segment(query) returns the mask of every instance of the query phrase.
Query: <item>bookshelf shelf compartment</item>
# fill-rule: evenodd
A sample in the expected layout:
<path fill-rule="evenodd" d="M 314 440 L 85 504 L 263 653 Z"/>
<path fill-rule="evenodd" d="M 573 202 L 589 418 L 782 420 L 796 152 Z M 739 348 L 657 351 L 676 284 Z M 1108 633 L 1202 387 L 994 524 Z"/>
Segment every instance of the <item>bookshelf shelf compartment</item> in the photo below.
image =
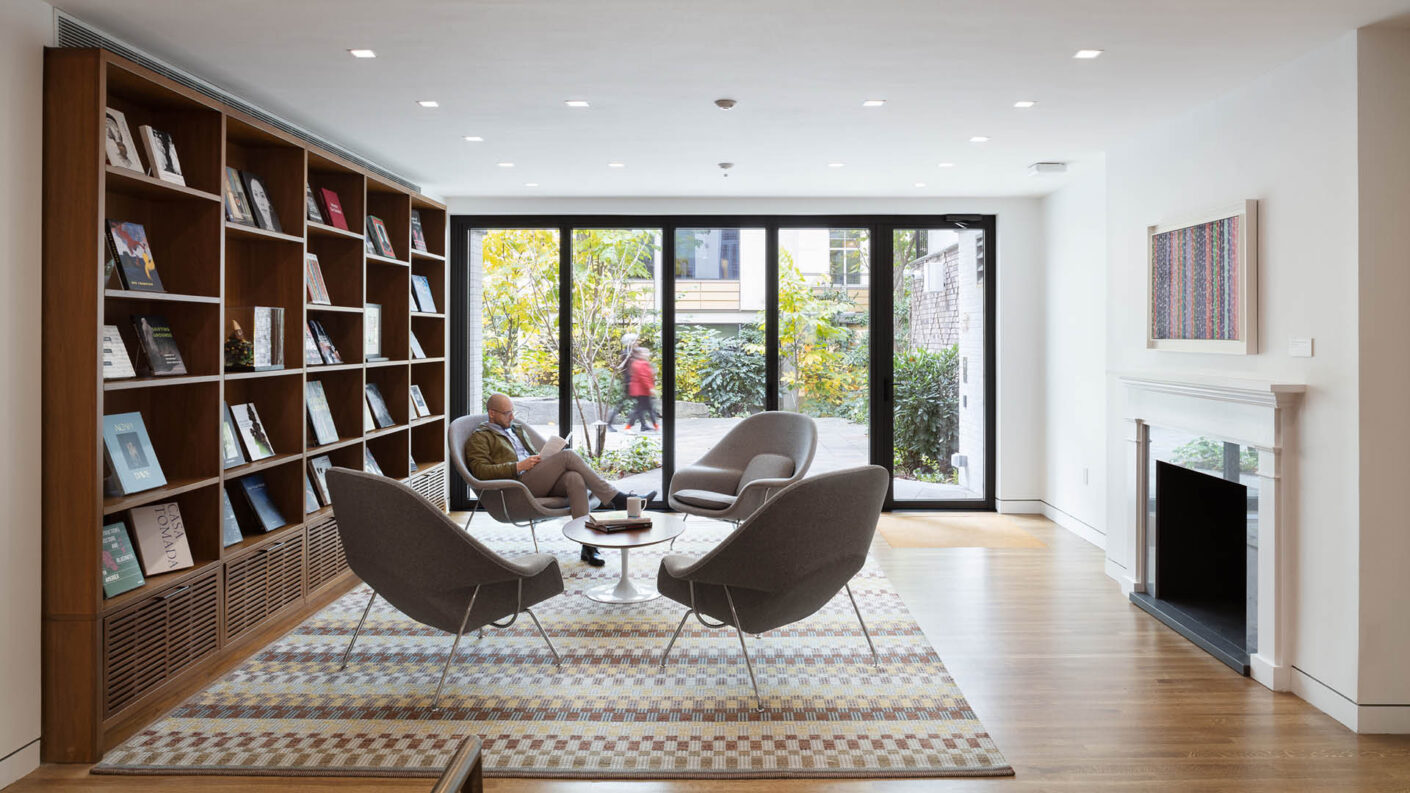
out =
<path fill-rule="evenodd" d="M 106 616 L 121 611 L 134 604 L 152 597 L 158 597 L 175 589 L 206 573 L 214 566 L 219 566 L 219 559 L 196 560 L 193 567 L 173 572 L 151 576 L 145 576 L 145 583 L 140 587 L 105 600 L 102 611 Z"/>
<path fill-rule="evenodd" d="M 169 386 L 176 386 L 219 381 L 219 376 L 213 375 L 197 376 L 145 377 L 126 379 L 104 380 L 104 391 L 112 391 Z"/>
<path fill-rule="evenodd" d="M 408 361 L 404 360 L 388 360 L 384 361 L 370 361 L 366 363 L 367 368 L 372 369 L 377 368 L 403 366 L 407 365 Z"/>
<path fill-rule="evenodd" d="M 341 438 L 337 441 L 327 444 L 319 446 L 310 446 L 307 451 L 307 455 L 311 457 L 329 453 L 361 443 L 363 439 L 362 435 L 357 437 Z"/>
<path fill-rule="evenodd" d="M 224 560 L 229 561 L 283 540 L 287 540 L 295 533 L 304 526 L 304 522 L 292 522 L 262 534 L 245 536 L 241 542 L 232 544 L 224 549 Z"/>
<path fill-rule="evenodd" d="M 403 432 L 407 430 L 409 426 L 404 424 L 401 424 L 369 431 L 364 436 L 366 440 L 371 440 L 381 438 Z"/>
<path fill-rule="evenodd" d="M 201 190 L 169 182 L 124 168 L 109 165 L 105 170 L 107 190 L 142 199 L 161 201 L 175 201 L 190 200 L 220 203 L 222 199 L 219 195 Z"/>
<path fill-rule="evenodd" d="M 410 266 L 408 262 L 403 261 L 369 253 L 364 255 L 368 262 L 378 264 L 406 268 Z"/>
<path fill-rule="evenodd" d="M 311 365 L 305 368 L 310 379 L 316 378 L 323 373 L 329 373 L 344 372 L 363 369 L 363 364 L 359 363 L 345 363 L 341 364 Z"/>
<path fill-rule="evenodd" d="M 306 240 L 302 237 L 227 221 L 225 228 L 228 235 L 263 242 L 289 243 L 302 246 Z"/>
<path fill-rule="evenodd" d="M 103 515 L 108 516 L 136 507 L 160 501 L 172 500 L 177 496 L 188 492 L 219 483 L 219 477 L 208 477 L 176 480 L 168 479 L 168 484 L 162 487 L 123 496 L 109 496 L 104 499 Z"/>
<path fill-rule="evenodd" d="M 307 235 L 312 238 L 317 236 L 351 240 L 361 244 L 364 238 L 363 234 L 310 220 L 305 222 Z"/>
<path fill-rule="evenodd" d="M 225 470 L 224 474 L 227 481 L 235 479 L 251 473 L 259 472 L 293 462 L 302 462 L 302 453 L 286 453 L 232 467 Z"/>
<path fill-rule="evenodd" d="M 216 296 L 193 295 L 165 292 L 149 292 L 119 289 L 106 289 L 103 294 L 106 299 L 130 301 L 172 302 L 219 305 L 222 300 Z"/>
<path fill-rule="evenodd" d="M 362 314 L 364 310 L 363 307 L 308 303 L 305 309 L 310 312 L 349 313 Z"/>
<path fill-rule="evenodd" d="M 244 372 L 225 372 L 224 377 L 225 381 L 254 380 L 294 376 L 303 372 L 303 368 L 297 367 L 264 371 Z"/>
<path fill-rule="evenodd" d="M 412 251 L 412 256 L 413 260 L 422 260 L 440 262 L 445 262 L 445 257 L 440 255 L 414 249 Z"/>

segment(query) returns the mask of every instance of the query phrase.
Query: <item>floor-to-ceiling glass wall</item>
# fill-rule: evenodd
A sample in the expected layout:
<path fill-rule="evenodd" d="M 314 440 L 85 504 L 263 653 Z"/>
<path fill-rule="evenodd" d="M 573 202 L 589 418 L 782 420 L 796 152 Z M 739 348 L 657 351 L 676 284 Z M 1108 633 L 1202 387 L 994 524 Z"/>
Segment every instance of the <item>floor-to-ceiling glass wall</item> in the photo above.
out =
<path fill-rule="evenodd" d="M 634 228 L 579 228 L 572 231 L 571 359 L 570 412 L 574 445 L 607 479 L 620 480 L 620 487 L 633 492 L 662 492 L 662 447 L 659 412 L 661 349 L 661 230 Z"/>
<path fill-rule="evenodd" d="M 470 413 L 484 413 L 484 400 L 493 393 L 504 393 L 514 400 L 517 419 L 535 427 L 545 437 L 559 434 L 560 231 L 555 228 L 472 228 L 469 249 L 472 276 L 468 284 L 471 294 L 468 303 L 471 361 L 479 366 L 480 378 L 473 378 L 466 411 Z"/>
<path fill-rule="evenodd" d="M 870 228 L 811 228 L 781 228 L 778 232 L 778 353 L 779 409 L 811 415 L 819 427 L 818 447 L 811 470 L 820 473 L 869 463 L 870 303 L 872 244 Z"/>
<path fill-rule="evenodd" d="M 893 499 L 895 503 L 937 501 L 985 501 L 987 492 L 988 420 L 986 355 L 988 350 L 986 236 L 982 228 L 908 228 L 892 230 L 892 300 L 893 401 L 892 405 Z"/>
<path fill-rule="evenodd" d="M 674 367 L 675 371 L 674 428 L 675 467 L 686 466 L 700 457 L 741 419 L 766 408 L 765 330 L 766 290 L 765 230 L 761 228 L 722 228 L 684 227 L 674 230 Z"/>

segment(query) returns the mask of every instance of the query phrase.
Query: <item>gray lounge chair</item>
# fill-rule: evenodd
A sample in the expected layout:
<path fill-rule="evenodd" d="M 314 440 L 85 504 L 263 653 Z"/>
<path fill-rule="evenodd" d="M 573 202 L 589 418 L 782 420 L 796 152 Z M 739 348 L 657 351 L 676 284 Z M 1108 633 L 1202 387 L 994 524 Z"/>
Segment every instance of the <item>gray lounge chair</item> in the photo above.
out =
<path fill-rule="evenodd" d="M 326 476 L 337 524 L 350 569 L 374 590 L 342 658 L 340 669 L 345 668 L 370 609 L 379 594 L 403 614 L 425 625 L 454 634 L 455 638 L 440 677 L 432 707 L 437 707 L 448 669 L 456 654 L 462 634 L 488 626 L 503 628 L 513 624 L 520 612 L 528 613 L 557 663 L 562 661 L 530 608 L 565 591 L 562 576 L 555 557 L 543 553 L 506 560 L 471 537 L 440 510 L 409 487 L 396 480 L 343 468 L 332 468 Z"/>
<path fill-rule="evenodd" d="M 667 502 L 672 509 L 687 514 L 738 522 L 748 517 L 778 491 L 802 479 L 811 465 L 817 446 L 817 428 L 812 418 L 799 413 L 772 411 L 755 414 L 741 421 L 699 460 L 676 471 L 671 479 Z"/>
<path fill-rule="evenodd" d="M 448 433 L 448 445 L 452 463 L 463 480 L 472 488 L 480 504 L 495 520 L 530 529 L 535 551 L 539 550 L 536 535 L 536 527 L 538 523 L 555 518 L 569 516 L 571 511 L 567 497 L 537 497 L 521 482 L 515 479 L 481 480 L 474 476 L 465 457 L 465 448 L 469 438 L 481 424 L 488 420 L 488 414 L 476 414 L 452 420 Z M 545 439 L 526 423 L 523 430 L 537 449 L 542 447 Z M 589 506 L 594 508 L 600 504 L 595 497 L 589 495 Z M 471 521 L 475 514 L 472 509 Z"/>
<path fill-rule="evenodd" d="M 764 708 L 743 633 L 756 634 L 802 620 L 820 609 L 845 589 L 876 664 L 880 661 L 848 583 L 866 562 L 890 476 L 880 466 L 865 466 L 819 475 L 791 485 L 778 493 L 708 554 L 697 559 L 686 555 L 666 555 L 658 569 L 657 586 L 661 595 L 688 607 L 661 658 L 661 667 L 691 614 L 706 628 L 733 627 L 737 632 L 760 711 Z"/>

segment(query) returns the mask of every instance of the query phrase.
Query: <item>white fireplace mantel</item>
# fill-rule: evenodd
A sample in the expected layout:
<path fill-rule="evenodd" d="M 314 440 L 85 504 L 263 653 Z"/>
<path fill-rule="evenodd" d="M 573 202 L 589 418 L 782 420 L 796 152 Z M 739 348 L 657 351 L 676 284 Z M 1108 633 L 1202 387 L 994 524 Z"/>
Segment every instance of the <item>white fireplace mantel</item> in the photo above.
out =
<path fill-rule="evenodd" d="M 1250 657 L 1250 675 L 1273 690 L 1288 690 L 1292 673 L 1285 654 L 1288 621 L 1285 568 L 1293 513 L 1288 507 L 1294 474 L 1289 464 L 1296 435 L 1296 409 L 1305 394 L 1306 385 L 1215 376 L 1125 373 L 1116 375 L 1124 387 L 1128 448 L 1125 487 L 1127 509 L 1123 521 L 1134 528 L 1134 563 L 1129 584 L 1134 591 L 1144 591 L 1151 578 L 1146 566 L 1148 488 L 1151 459 L 1149 428 L 1153 426 L 1177 429 L 1258 449 L 1260 481 L 1257 557 L 1257 623 L 1258 647 Z"/>

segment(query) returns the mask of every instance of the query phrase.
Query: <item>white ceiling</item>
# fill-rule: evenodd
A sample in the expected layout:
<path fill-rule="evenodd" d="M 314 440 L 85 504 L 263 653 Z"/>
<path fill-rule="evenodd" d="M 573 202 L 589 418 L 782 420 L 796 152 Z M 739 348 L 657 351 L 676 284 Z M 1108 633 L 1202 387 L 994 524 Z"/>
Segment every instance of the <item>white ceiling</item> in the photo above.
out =
<path fill-rule="evenodd" d="M 1234 89 L 1340 34 L 1410 10 L 1408 0 L 870 0 L 204 0 L 56 0 L 58 8 L 374 160 L 441 196 L 1038 196 L 1058 187 L 1063 177 L 1029 177 L 1025 168 L 1034 161 L 1083 161 L 1122 137 Z M 378 58 L 360 61 L 346 54 L 351 47 L 373 48 Z M 1097 61 L 1074 61 L 1075 50 L 1106 49 Z M 728 113 L 712 106 L 722 96 L 740 103 Z M 590 110 L 565 108 L 569 98 L 590 100 Z M 886 98 L 884 109 L 861 108 L 867 98 Z M 737 163 L 726 179 L 715 165 L 723 160 Z M 420 109 L 419 99 L 438 99 L 440 109 Z M 1037 100 L 1033 110 L 1013 109 L 1019 99 Z M 986 145 L 967 142 L 974 134 L 993 137 Z M 464 135 L 483 135 L 485 143 L 464 143 Z"/>

